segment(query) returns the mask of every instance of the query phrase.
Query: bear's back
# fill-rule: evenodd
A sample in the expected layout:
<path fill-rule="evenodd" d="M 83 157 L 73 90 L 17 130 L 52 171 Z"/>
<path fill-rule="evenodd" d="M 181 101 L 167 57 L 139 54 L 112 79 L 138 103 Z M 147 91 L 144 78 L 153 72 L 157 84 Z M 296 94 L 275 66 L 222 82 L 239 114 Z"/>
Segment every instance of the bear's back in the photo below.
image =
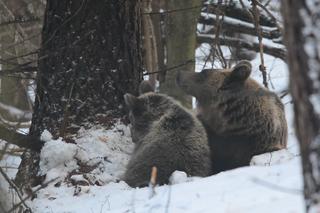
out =
<path fill-rule="evenodd" d="M 144 94 L 147 96 L 157 96 L 162 99 L 167 99 L 162 101 L 160 105 L 156 106 L 152 110 L 165 110 L 158 119 L 153 120 L 148 130 L 148 132 L 141 140 L 127 167 L 127 171 L 125 175 L 125 180 L 129 185 L 136 186 L 140 186 L 148 184 L 150 175 L 146 171 L 151 172 L 151 167 L 156 166 L 158 170 L 158 183 L 162 184 L 167 183 L 170 175 L 176 170 L 185 171 L 188 175 L 195 176 L 206 176 L 210 174 L 211 170 L 210 150 L 205 130 L 200 121 L 190 112 L 173 99 L 165 95 L 161 94 Z"/>
<path fill-rule="evenodd" d="M 243 88 L 227 91 L 216 99 L 217 103 L 213 105 L 213 108 L 207 108 L 201 111 L 198 116 L 205 124 L 213 154 L 212 152 L 214 171 L 221 171 L 230 169 L 249 164 L 252 156 L 263 153 L 278 150 L 286 147 L 287 143 L 287 127 L 283 105 L 277 95 L 272 92 L 267 90 L 262 87 L 254 80 L 249 78 Z M 212 111 L 217 112 L 218 118 L 215 114 L 209 115 Z M 214 152 L 214 150 L 227 150 L 225 151 Z"/>

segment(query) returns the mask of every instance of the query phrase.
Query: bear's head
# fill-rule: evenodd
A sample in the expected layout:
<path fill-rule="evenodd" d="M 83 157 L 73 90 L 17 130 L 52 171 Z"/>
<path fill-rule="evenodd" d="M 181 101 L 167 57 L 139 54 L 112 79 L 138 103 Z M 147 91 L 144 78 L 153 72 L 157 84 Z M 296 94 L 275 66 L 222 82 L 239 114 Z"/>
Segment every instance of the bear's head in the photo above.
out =
<path fill-rule="evenodd" d="M 216 96 L 220 93 L 224 93 L 230 91 L 238 91 L 245 87 L 245 83 L 248 79 L 250 75 L 252 68 L 250 61 L 240 61 L 237 65 L 230 69 L 205 69 L 198 73 L 183 72 L 179 72 L 176 79 L 178 85 L 184 92 L 197 98 L 199 102 L 214 98 Z"/>
<path fill-rule="evenodd" d="M 137 97 L 131 94 L 127 93 L 124 96 L 124 100 L 126 105 L 129 112 L 129 118 L 131 125 L 131 133 L 133 142 L 137 143 L 147 134 L 149 129 L 153 122 L 159 119 L 164 114 L 167 109 L 168 105 L 168 100 L 164 96 L 160 94 L 154 93 L 154 89 L 148 81 L 142 81 L 140 85 L 139 90 L 140 95 Z"/>

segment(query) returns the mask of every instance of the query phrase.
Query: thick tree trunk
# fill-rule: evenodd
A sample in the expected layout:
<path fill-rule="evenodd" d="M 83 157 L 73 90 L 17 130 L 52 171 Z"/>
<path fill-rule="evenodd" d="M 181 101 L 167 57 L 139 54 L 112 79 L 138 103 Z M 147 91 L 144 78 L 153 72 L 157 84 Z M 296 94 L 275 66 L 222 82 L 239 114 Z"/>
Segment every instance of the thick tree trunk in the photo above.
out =
<path fill-rule="evenodd" d="M 169 95 L 180 101 L 185 107 L 191 108 L 192 106 L 191 97 L 185 94 L 181 89 L 177 87 L 175 81 L 177 72 L 181 70 L 185 72 L 194 72 L 194 63 L 196 43 L 196 32 L 197 22 L 200 12 L 202 1 L 200 0 L 185 0 L 183 1 L 167 0 L 166 27 L 166 66 L 169 70 L 165 72 L 164 77 L 160 83 L 160 91 Z M 178 67 L 174 69 L 170 69 L 173 67 Z"/>
<path fill-rule="evenodd" d="M 31 134 L 40 134 L 44 129 L 48 129 L 56 136 L 64 137 L 67 132 L 73 132 L 70 128 L 98 121 L 97 115 L 101 113 L 118 118 L 123 114 L 123 110 L 119 110 L 123 103 L 123 94 L 129 91 L 137 91 L 138 84 L 141 77 L 140 72 L 139 31 L 137 31 L 138 13 L 137 1 L 101 1 L 97 0 L 79 1 L 63 0 L 65 1 L 48 1 L 42 37 L 43 39 L 40 57 L 47 58 L 40 61 L 37 86 L 37 95 L 31 130 Z"/>
<path fill-rule="evenodd" d="M 319 212 L 320 192 L 320 141 L 319 132 L 320 88 L 319 84 L 320 78 L 320 64 L 319 51 L 320 35 L 319 31 L 320 21 L 320 4 L 319 0 L 313 1 L 304 0 L 300 1 L 288 0 L 282 0 L 282 11 L 285 29 L 285 38 L 288 55 L 287 57 L 290 71 L 290 89 L 294 105 L 296 133 L 300 144 L 303 168 L 304 182 L 304 193 L 306 201 L 306 208 L 308 212 L 313 208 L 314 212 Z"/>
<path fill-rule="evenodd" d="M 38 137 L 44 129 L 48 130 L 56 137 L 62 137 L 68 139 L 69 135 L 73 134 L 82 126 L 89 126 L 95 123 L 103 124 L 107 126 L 111 125 L 114 119 L 124 117 L 123 96 L 126 92 L 137 93 L 139 82 L 142 76 L 140 71 L 141 67 L 140 43 L 139 0 L 85 0 L 81 1 L 63 0 L 48 0 L 46 10 L 42 38 L 42 45 L 40 54 L 39 69 L 37 77 L 37 87 L 35 105 L 30 134 Z M 37 183 L 36 178 L 38 154 L 28 152 L 24 154 L 17 178 L 20 185 L 27 183 L 33 185 Z"/>

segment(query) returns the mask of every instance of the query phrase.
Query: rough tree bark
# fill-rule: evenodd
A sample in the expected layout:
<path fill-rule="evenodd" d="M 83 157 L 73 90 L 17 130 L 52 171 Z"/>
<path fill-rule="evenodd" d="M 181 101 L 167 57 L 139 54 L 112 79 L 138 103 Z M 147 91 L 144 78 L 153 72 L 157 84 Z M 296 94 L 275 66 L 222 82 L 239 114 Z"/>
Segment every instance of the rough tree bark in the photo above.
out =
<path fill-rule="evenodd" d="M 282 0 L 282 11 L 285 29 L 285 38 L 288 55 L 287 57 L 290 71 L 290 89 L 294 105 L 296 134 L 300 144 L 304 181 L 304 193 L 306 201 L 306 206 L 307 212 L 320 212 L 320 138 L 319 134 L 320 96 L 320 59 L 319 55 L 320 47 L 320 33 L 319 29 L 320 25 L 320 0 L 303 0 L 299 1 L 289 0 Z"/>
<path fill-rule="evenodd" d="M 62 137 L 66 140 L 71 140 L 69 136 L 73 134 L 82 126 L 89 126 L 94 123 L 99 123 L 107 126 L 111 125 L 114 119 L 123 117 L 124 113 L 123 100 L 123 94 L 127 92 L 137 93 L 139 82 L 142 76 L 140 71 L 141 67 L 140 41 L 139 0 L 84 0 L 80 1 L 64 0 L 47 0 L 42 37 L 42 45 L 40 54 L 39 69 L 37 77 L 37 87 L 35 105 L 30 134 L 38 137 L 44 129 L 48 129 L 55 137 Z M 39 157 L 37 153 L 27 151 L 23 156 L 16 180 L 20 185 L 34 185 L 40 182 L 36 177 Z"/>

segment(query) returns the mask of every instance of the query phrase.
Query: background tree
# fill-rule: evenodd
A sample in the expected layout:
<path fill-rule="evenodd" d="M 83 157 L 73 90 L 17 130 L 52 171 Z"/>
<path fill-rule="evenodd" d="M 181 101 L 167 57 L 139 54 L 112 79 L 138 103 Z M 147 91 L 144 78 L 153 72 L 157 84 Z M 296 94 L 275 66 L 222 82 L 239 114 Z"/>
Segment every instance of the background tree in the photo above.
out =
<path fill-rule="evenodd" d="M 271 1 L 251 1 L 251 7 L 248 1 L 217 1 L 213 0 L 209 1 L 178 1 L 163 0 L 159 1 L 145 1 L 143 5 L 144 47 L 144 60 L 147 73 L 152 73 L 148 78 L 155 83 L 157 73 L 160 84 L 160 92 L 166 93 L 178 99 L 187 106 L 191 107 L 191 99 L 180 91 L 175 85 L 175 77 L 177 70 L 190 71 L 194 71 L 194 56 L 196 45 L 194 32 L 197 31 L 197 46 L 207 42 L 210 46 L 210 52 L 205 60 L 207 62 L 214 62 L 216 67 L 227 67 L 232 65 L 235 61 L 244 59 L 251 60 L 256 56 L 256 52 L 260 53 L 262 64 L 261 68 L 264 68 L 263 58 L 263 52 L 278 58 L 285 59 L 285 51 L 282 46 L 282 28 L 278 22 L 279 4 Z M 267 87 L 267 74 L 265 69 L 260 69 L 264 74 L 264 83 Z M 271 45 L 265 45 L 261 39 L 268 39 Z M 226 52 L 230 51 L 230 57 Z M 198 22 L 194 21 L 199 18 Z M 199 15 L 201 9 L 200 19 Z"/>
<path fill-rule="evenodd" d="M 44 7 L 44 1 L 40 0 L 1 0 L 0 3 L 0 93 L 0 135 L 2 140 L 13 142 L 20 144 L 24 147 L 35 148 L 38 146 L 39 139 L 30 137 L 17 132 L 19 130 L 21 133 L 21 128 L 28 128 L 31 122 L 33 101 L 32 100 L 32 86 L 36 68 L 37 52 L 39 48 L 42 23 L 42 18 Z M 14 187 L 8 187 L 10 179 L 5 175 L 7 174 L 12 178 L 16 171 L 16 167 L 7 167 L 2 163 L 15 157 L 12 156 L 21 156 L 23 149 L 9 144 L 2 141 L 0 151 L 1 170 L 0 181 L 0 212 L 7 212 L 12 206 L 18 197 Z"/>
<path fill-rule="evenodd" d="M 157 79 L 159 80 L 160 86 L 160 92 L 168 94 L 178 100 L 184 105 L 191 108 L 191 98 L 185 94 L 176 86 L 175 81 L 176 74 L 178 70 L 193 72 L 194 70 L 194 63 L 196 43 L 196 32 L 197 22 L 202 4 L 202 0 L 191 0 L 183 1 L 165 0 L 153 1 L 143 1 L 143 11 L 142 16 L 144 32 L 144 61 L 147 74 L 150 73 L 149 80 L 155 85 Z"/>
<path fill-rule="evenodd" d="M 1 31 L 0 36 L 0 62 L 1 66 L 0 87 L 0 118 L 1 122 L 10 125 L 20 126 L 21 122 L 31 121 L 32 101 L 28 92 L 30 88 L 30 81 L 26 76 L 22 75 L 23 71 L 36 66 L 36 52 L 39 47 L 41 23 L 41 17 L 44 5 L 38 0 L 35 0 L 28 2 L 24 0 L 2 0 L 0 3 L 0 27 Z"/>
<path fill-rule="evenodd" d="M 304 181 L 304 194 L 306 201 L 306 206 L 307 212 L 320 212 L 320 207 L 320 153 L 319 120 L 320 98 L 320 59 L 319 54 L 320 34 L 319 30 L 320 24 L 320 0 L 311 1 L 305 0 L 300 1 L 286 0 L 282 0 L 282 11 L 285 29 L 285 39 L 288 52 L 288 61 L 290 73 L 290 90 L 294 105 L 296 134 L 300 144 Z"/>
<path fill-rule="evenodd" d="M 182 1 L 166 0 L 165 21 L 165 61 L 166 61 L 165 65 L 168 70 L 160 73 L 160 92 L 168 94 L 181 102 L 185 107 L 191 108 L 192 106 L 191 97 L 186 95 L 185 93 L 176 86 L 176 75 L 179 70 L 183 70 L 185 72 L 194 72 L 195 68 L 195 64 L 196 34 L 197 24 L 200 10 L 202 6 L 202 0 L 188 0 Z"/>
<path fill-rule="evenodd" d="M 227 1 L 221 1 L 211 0 L 205 2 L 205 6 L 202 10 L 199 22 L 202 26 L 200 27 L 197 36 L 198 44 L 206 43 L 210 45 L 209 49 L 210 53 L 206 56 L 204 67 L 208 67 L 207 62 L 211 62 L 212 67 L 229 67 L 237 61 L 245 59 L 250 61 L 256 57 L 256 52 L 259 53 L 260 61 L 259 69 L 262 74 L 264 87 L 268 87 L 268 69 L 265 65 L 264 58 L 264 53 L 285 60 L 285 51 L 282 45 L 282 28 L 279 22 L 279 3 L 276 1 L 260 1 L 256 0 L 244 1 L 245 0 L 235 1 L 231 0 Z M 263 39 L 269 40 L 267 46 Z"/>
<path fill-rule="evenodd" d="M 126 0 L 115 0 L 111 1 L 91 0 L 76 1 L 66 0 L 60 1 L 48 0 L 45 13 L 39 64 L 39 70 L 37 74 L 37 87 L 34 111 L 29 135 L 39 137 L 44 128 L 48 130 L 56 137 L 62 137 L 67 141 L 72 141 L 72 137 L 81 126 L 89 127 L 93 124 L 100 124 L 110 127 L 115 119 L 121 119 L 125 113 L 123 105 L 123 95 L 127 92 L 136 93 L 141 75 L 139 8 L 138 1 Z M 19 184 L 29 186 L 39 183 L 37 176 L 39 155 L 35 152 L 24 152 L 16 180 Z"/>

